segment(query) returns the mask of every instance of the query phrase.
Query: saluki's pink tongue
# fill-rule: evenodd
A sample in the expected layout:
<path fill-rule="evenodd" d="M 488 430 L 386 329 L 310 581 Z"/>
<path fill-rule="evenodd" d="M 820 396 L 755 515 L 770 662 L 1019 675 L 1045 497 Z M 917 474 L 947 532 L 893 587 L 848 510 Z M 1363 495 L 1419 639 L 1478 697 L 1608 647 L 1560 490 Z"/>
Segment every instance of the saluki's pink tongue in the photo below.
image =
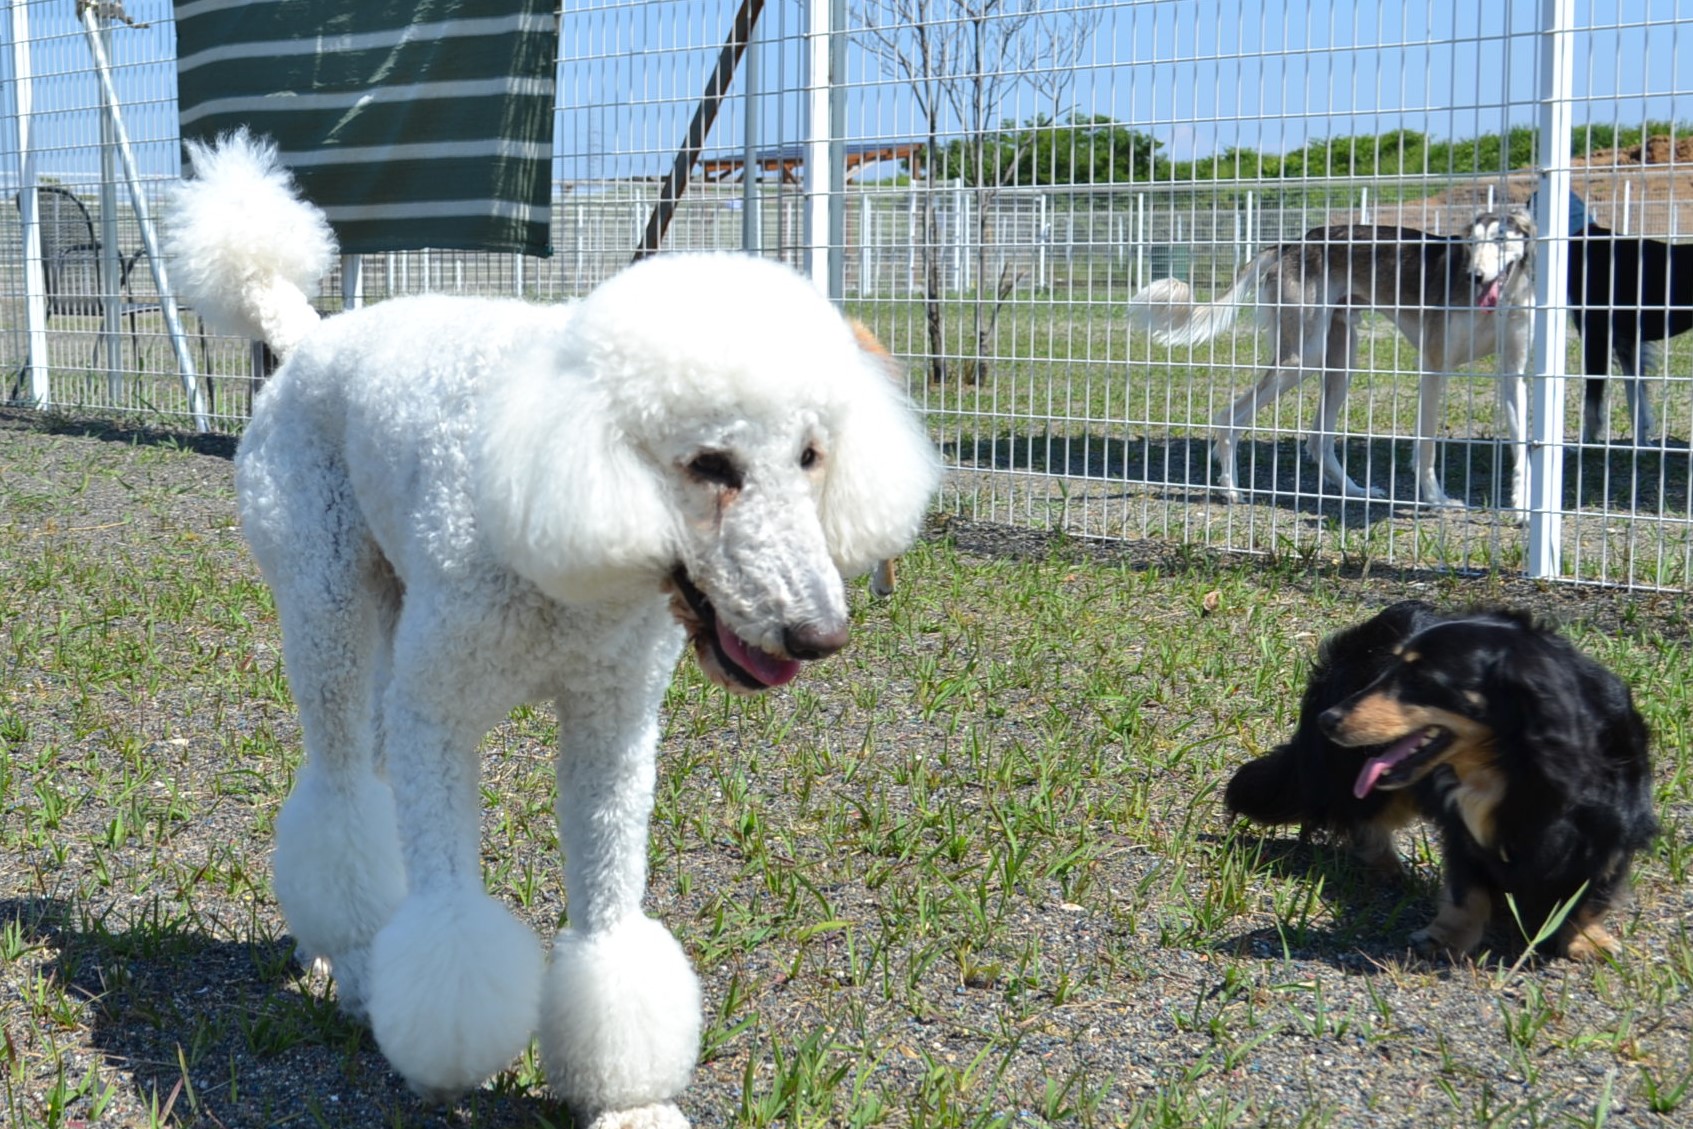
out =
<path fill-rule="evenodd" d="M 1381 777 L 1418 748 L 1422 742 L 1423 736 L 1420 731 L 1402 739 L 1377 756 L 1368 760 L 1355 780 L 1354 791 L 1355 798 L 1362 799 L 1373 789 Z"/>
<path fill-rule="evenodd" d="M 1483 292 L 1478 301 L 1478 307 L 1484 309 L 1492 309 L 1497 307 L 1502 288 L 1503 276 L 1494 279 Z"/>
<path fill-rule="evenodd" d="M 799 673 L 800 663 L 796 660 L 782 659 L 749 645 L 728 629 L 718 620 L 716 624 L 717 641 L 725 654 L 737 665 L 767 687 L 775 687 L 791 681 Z"/>

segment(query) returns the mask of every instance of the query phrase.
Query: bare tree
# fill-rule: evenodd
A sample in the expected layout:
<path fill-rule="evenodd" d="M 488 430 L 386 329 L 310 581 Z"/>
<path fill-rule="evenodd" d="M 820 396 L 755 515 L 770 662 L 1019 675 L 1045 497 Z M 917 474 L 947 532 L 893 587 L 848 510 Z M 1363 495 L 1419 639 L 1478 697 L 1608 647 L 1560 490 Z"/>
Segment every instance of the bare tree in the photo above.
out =
<path fill-rule="evenodd" d="M 854 0 L 853 13 L 860 45 L 909 88 L 923 129 L 924 155 L 921 169 L 913 162 L 912 181 L 927 180 L 920 197 L 923 267 L 931 381 L 942 381 L 947 374 L 939 218 L 935 188 L 943 167 L 943 137 L 958 139 L 961 162 L 956 170 L 976 188 L 972 237 L 976 294 L 972 322 L 976 361 L 963 372 L 967 380 L 986 376 L 992 335 L 1000 311 L 1017 281 L 1009 260 L 990 281 L 993 203 L 998 191 L 1013 181 L 1034 131 L 1013 129 L 996 142 L 1005 102 L 1013 91 L 1023 89 L 1055 119 L 1098 14 L 1072 0 Z"/>

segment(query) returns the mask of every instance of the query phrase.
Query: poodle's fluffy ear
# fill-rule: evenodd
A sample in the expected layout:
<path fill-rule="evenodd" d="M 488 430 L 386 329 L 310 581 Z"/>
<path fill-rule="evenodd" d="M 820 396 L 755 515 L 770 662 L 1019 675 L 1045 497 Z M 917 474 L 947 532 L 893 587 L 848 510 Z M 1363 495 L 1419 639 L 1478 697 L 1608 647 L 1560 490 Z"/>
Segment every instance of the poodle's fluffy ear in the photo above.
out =
<path fill-rule="evenodd" d="M 523 366 L 487 405 L 478 481 L 479 521 L 503 561 L 555 600 L 594 603 L 637 585 L 649 591 L 676 558 L 672 516 L 653 473 L 612 419 L 595 384 L 559 370 L 557 363 Z"/>
<path fill-rule="evenodd" d="M 850 390 L 836 423 L 829 468 L 819 507 L 820 518 L 834 564 L 848 577 L 864 573 L 879 560 L 900 554 L 915 540 L 940 475 L 938 455 L 904 389 L 903 376 L 897 364 L 866 328 L 853 324 L 862 358 L 862 377 Z"/>

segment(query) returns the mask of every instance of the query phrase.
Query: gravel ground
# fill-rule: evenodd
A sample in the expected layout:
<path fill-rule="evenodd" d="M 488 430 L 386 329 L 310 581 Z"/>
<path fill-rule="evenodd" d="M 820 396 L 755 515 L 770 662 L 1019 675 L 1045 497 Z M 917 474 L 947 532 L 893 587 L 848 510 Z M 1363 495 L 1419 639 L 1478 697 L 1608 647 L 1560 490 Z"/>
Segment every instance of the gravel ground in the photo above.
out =
<path fill-rule="evenodd" d="M 1182 552 L 1163 544 L 1066 542 L 1005 526 L 951 519 L 915 554 L 892 613 L 857 594 L 858 656 L 821 666 L 802 690 L 749 707 L 726 707 L 684 670 L 664 738 L 650 910 L 675 928 L 699 966 L 707 998 L 708 1052 L 682 1104 L 696 1124 L 1642 1125 L 1688 1124 L 1693 1095 L 1668 1103 L 1660 1093 L 1693 1078 L 1693 899 L 1684 877 L 1693 824 L 1685 749 L 1660 754 L 1667 837 L 1638 870 L 1635 904 L 1619 923 L 1630 955 L 1615 967 L 1414 961 L 1402 938 L 1426 917 L 1436 883 L 1426 842 L 1408 844 L 1416 870 L 1409 889 L 1378 889 L 1325 846 L 1237 836 L 1215 809 L 1216 772 L 1277 735 L 1298 695 L 1291 663 L 1265 684 L 1250 654 L 1173 680 L 1138 703 L 1065 697 L 1107 653 L 1215 631 L 1247 648 L 1255 631 L 1308 642 L 1365 608 L 1408 594 L 1507 598 L 1664 660 L 1663 681 L 1636 689 L 1663 701 L 1680 694 L 1686 597 L 1442 576 L 1384 566 L 1291 566 Z M 24 1125 L 564 1125 L 569 1115 L 546 1097 L 529 1061 L 451 1109 L 411 1098 L 362 1030 L 336 1015 L 328 983 L 296 965 L 267 884 L 268 824 L 285 789 L 298 734 L 276 677 L 278 637 L 233 521 L 229 440 L 172 437 L 0 411 L 0 536 L 8 539 L 0 736 L 0 1006 L 8 1115 Z M 1030 572 L 1084 600 L 1111 601 L 1126 633 L 1085 649 L 1073 638 L 1053 644 L 1049 669 L 961 714 L 939 708 L 927 671 L 959 662 L 958 637 L 1010 651 L 1032 642 L 1011 595 L 1003 628 L 980 625 L 976 589 L 1016 590 Z M 485 783 L 503 800 L 485 823 L 493 882 L 541 929 L 561 918 L 547 796 L 549 720 L 518 716 L 488 742 Z M 117 611 L 112 639 L 146 639 L 121 687 L 41 658 L 68 644 L 67 593 L 89 558 L 107 559 L 163 594 L 188 573 L 214 576 L 181 620 L 136 602 Z M 1012 801 L 1050 812 L 1051 827 L 1029 852 L 1039 876 L 998 881 L 947 846 L 997 844 Z M 1075 777 L 1043 778 L 1041 749 L 1057 762 L 1084 745 L 1095 759 Z M 1109 741 L 1098 734 L 1128 710 L 1151 738 Z M 1085 846 L 1086 867 L 1045 866 L 1061 842 Z M 83 798 L 49 825 L 42 815 L 59 791 Z M 886 839 L 869 840 L 882 799 L 892 812 Z M 199 662 L 229 679 L 172 677 Z M 113 829 L 124 811 L 140 811 L 145 829 Z M 984 745 L 982 777 L 958 770 Z"/>

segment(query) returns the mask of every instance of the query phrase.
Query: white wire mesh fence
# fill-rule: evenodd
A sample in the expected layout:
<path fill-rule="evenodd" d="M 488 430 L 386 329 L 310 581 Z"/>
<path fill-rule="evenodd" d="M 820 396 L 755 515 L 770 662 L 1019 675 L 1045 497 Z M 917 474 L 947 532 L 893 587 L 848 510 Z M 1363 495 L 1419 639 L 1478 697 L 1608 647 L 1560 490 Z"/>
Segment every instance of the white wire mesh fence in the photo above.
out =
<path fill-rule="evenodd" d="M 806 269 L 901 357 L 951 468 L 943 504 L 968 516 L 1108 538 L 1154 538 L 1250 552 L 1329 553 L 1404 564 L 1509 569 L 1639 586 L 1693 587 L 1687 438 L 1693 433 L 1692 251 L 1693 139 L 1684 128 L 1689 2 L 1520 0 L 1491 4 L 1271 0 L 1249 12 L 1210 0 L 768 0 L 663 242 L 666 250 L 747 249 Z M 8 3 L 0 109 L 0 393 L 13 400 L 195 423 L 238 430 L 258 381 L 247 344 L 212 337 L 184 310 L 182 342 L 172 341 L 140 223 L 178 167 L 171 9 L 161 0 L 136 0 L 102 32 L 140 183 L 133 199 L 115 150 L 79 8 L 72 0 Z M 577 296 L 630 261 L 739 4 L 565 0 L 561 14 L 552 258 L 425 251 L 365 257 L 358 279 L 363 301 L 422 291 L 513 294 L 549 302 Z M 1291 312 L 1355 337 L 1349 351 L 1303 352 L 1249 315 L 1202 345 L 1166 344 L 1131 324 L 1131 298 L 1159 279 L 1180 278 L 1202 303 L 1224 294 L 1265 248 L 1309 241 L 1339 252 L 1325 269 L 1379 280 L 1320 297 L 1264 293 L 1270 323 Z M 1431 233 L 1456 263 L 1477 213 L 1526 201 L 1542 188 L 1541 211 L 1573 190 L 1594 227 L 1539 230 L 1529 315 L 1472 319 L 1486 287 L 1467 275 L 1432 301 L 1402 260 Z M 1225 500 L 1211 447 L 1215 421 L 1280 354 L 1296 354 L 1297 390 L 1259 405 L 1238 437 L 1238 500 Z M 1512 437 L 1497 394 L 1511 325 L 1529 326 L 1531 497 L 1511 504 Z M 1394 323 L 1415 306 L 1422 322 L 1493 334 L 1473 363 L 1448 367 L 1440 410 L 1419 421 L 1420 374 L 1437 363 Z M 1382 498 L 1345 498 L 1305 455 L 1327 369 L 1345 368 L 1347 398 L 1331 429 L 1336 460 L 1349 478 Z M 36 322 L 19 189 L 34 184 L 71 215 L 40 249 Z M 1603 410 L 1585 408 L 1583 376 L 1605 332 Z M 1465 506 L 1435 506 L 1417 475 L 1417 439 L 1432 437 L 1434 490 Z M 1578 294 L 1544 268 L 1563 259 L 1608 281 Z M 1636 370 L 1652 419 L 1630 409 L 1623 369 Z M 342 303 L 340 277 L 326 281 L 326 308 Z M 1578 328 L 1559 350 L 1552 326 Z"/>

